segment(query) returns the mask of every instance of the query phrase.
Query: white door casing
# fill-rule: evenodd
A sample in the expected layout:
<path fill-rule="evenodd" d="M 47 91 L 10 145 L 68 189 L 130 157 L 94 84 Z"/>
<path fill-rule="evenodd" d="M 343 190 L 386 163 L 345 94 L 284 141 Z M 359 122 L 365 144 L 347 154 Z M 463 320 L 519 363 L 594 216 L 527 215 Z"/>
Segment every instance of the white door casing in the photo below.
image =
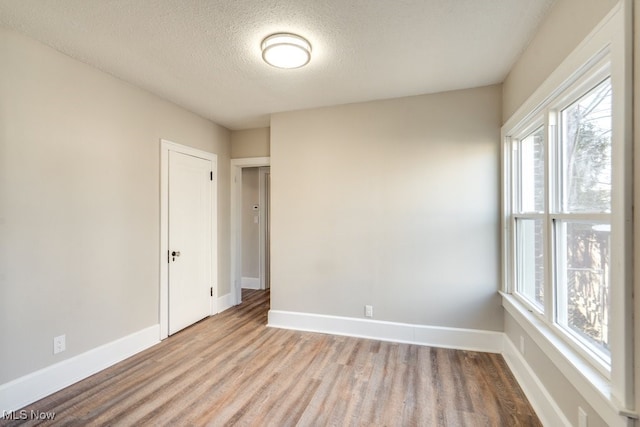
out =
<path fill-rule="evenodd" d="M 216 287 L 214 280 L 217 276 L 216 177 L 217 155 L 163 140 L 161 144 L 161 212 L 160 299 L 159 315 L 161 340 L 209 315 L 215 314 Z"/>
<path fill-rule="evenodd" d="M 240 216 L 242 211 L 241 206 L 242 196 L 242 169 L 248 167 L 257 167 L 270 166 L 270 157 L 255 157 L 251 158 L 231 159 L 231 223 L 231 281 L 230 288 L 234 298 L 234 304 L 241 304 L 241 268 L 242 264 L 241 223 L 242 222 Z"/>
<path fill-rule="evenodd" d="M 260 289 L 270 289 L 270 227 L 270 167 L 259 167 L 259 204 L 260 208 L 259 233 L 259 267 Z"/>

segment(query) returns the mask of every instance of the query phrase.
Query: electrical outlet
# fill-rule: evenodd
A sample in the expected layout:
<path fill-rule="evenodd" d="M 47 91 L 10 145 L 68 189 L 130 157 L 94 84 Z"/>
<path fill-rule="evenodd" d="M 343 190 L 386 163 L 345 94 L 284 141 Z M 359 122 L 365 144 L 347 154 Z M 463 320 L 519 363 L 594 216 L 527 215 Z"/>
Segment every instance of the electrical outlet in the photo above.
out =
<path fill-rule="evenodd" d="M 56 354 L 62 352 L 66 350 L 66 335 L 61 335 L 53 338 L 53 353 Z"/>
<path fill-rule="evenodd" d="M 520 351 L 523 356 L 525 353 L 525 341 L 523 336 L 520 336 Z"/>
<path fill-rule="evenodd" d="M 583 408 L 579 407 L 578 409 L 579 415 L 579 421 L 578 426 L 581 427 L 588 427 L 588 417 L 586 412 Z"/>
<path fill-rule="evenodd" d="M 372 318 L 373 316 L 373 309 L 372 305 L 365 305 L 365 317 Z"/>

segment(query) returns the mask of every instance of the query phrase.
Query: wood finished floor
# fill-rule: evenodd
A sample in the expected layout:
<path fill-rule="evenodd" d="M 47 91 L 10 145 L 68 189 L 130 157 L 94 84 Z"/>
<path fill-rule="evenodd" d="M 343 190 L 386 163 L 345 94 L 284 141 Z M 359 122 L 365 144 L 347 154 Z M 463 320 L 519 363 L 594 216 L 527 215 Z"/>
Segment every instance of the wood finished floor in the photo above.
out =
<path fill-rule="evenodd" d="M 70 426 L 106 425 L 121 426 L 171 425 L 312 426 L 540 426 L 539 421 L 500 355 L 438 348 L 267 328 L 268 291 L 243 291 L 243 304 L 200 322 L 141 353 L 27 407 L 26 411 L 55 412 L 55 421 L 40 424 Z M 0 425 L 38 424 L 4 420 Z"/>

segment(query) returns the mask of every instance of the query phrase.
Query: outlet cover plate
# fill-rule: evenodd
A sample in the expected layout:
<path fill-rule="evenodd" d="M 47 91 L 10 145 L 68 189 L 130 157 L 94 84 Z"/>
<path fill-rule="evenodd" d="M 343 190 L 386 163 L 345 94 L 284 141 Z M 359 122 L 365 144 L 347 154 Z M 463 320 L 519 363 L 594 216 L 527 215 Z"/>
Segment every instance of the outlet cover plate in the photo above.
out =
<path fill-rule="evenodd" d="M 66 335 L 61 335 L 53 338 L 53 353 L 56 354 L 62 352 L 66 350 Z"/>
<path fill-rule="evenodd" d="M 372 318 L 373 316 L 373 306 L 371 305 L 365 305 L 365 317 Z"/>

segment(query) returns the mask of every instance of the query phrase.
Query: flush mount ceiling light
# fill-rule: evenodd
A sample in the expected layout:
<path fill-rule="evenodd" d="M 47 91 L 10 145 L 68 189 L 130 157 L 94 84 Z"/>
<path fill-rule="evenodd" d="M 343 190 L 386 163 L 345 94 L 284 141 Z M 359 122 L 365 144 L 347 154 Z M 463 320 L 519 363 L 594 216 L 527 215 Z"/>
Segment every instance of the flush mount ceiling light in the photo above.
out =
<path fill-rule="evenodd" d="M 311 46 L 309 42 L 300 36 L 289 33 L 277 33 L 266 37 L 262 42 L 262 56 L 265 62 L 275 67 L 289 69 L 298 68 L 307 64 L 311 58 Z"/>

